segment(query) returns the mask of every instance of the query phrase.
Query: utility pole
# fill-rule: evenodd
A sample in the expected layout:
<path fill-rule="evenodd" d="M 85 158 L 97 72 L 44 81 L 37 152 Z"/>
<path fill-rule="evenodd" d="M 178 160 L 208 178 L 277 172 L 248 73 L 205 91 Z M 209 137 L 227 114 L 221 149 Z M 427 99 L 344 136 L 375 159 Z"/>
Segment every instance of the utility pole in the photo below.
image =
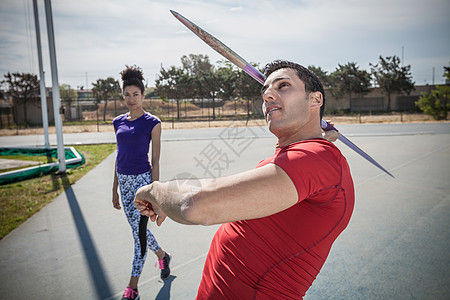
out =
<path fill-rule="evenodd" d="M 65 154 L 63 138 L 62 125 L 62 121 L 61 117 L 62 109 L 60 99 L 60 92 L 59 88 L 57 67 L 54 34 L 52 13 L 51 4 L 51 0 L 44 0 L 45 6 L 47 24 L 48 38 L 49 42 L 50 58 L 52 81 L 52 94 L 53 98 L 54 118 L 56 131 L 57 143 L 57 148 L 59 167 L 59 173 L 62 174 L 66 173 L 66 169 Z"/>
<path fill-rule="evenodd" d="M 436 84 L 435 83 L 435 68 L 433 65 L 432 74 L 432 85 Z"/>
<path fill-rule="evenodd" d="M 47 102 L 45 86 L 45 80 L 43 68 L 42 55 L 41 45 L 39 20 L 38 11 L 37 0 L 33 0 L 33 4 L 35 24 L 38 57 L 40 77 L 40 88 L 41 108 L 42 118 L 44 133 L 44 145 L 46 149 L 50 147 L 49 143 L 48 128 L 48 121 Z"/>
<path fill-rule="evenodd" d="M 402 56 L 401 65 L 403 68 L 404 64 L 404 46 L 402 46 Z"/>

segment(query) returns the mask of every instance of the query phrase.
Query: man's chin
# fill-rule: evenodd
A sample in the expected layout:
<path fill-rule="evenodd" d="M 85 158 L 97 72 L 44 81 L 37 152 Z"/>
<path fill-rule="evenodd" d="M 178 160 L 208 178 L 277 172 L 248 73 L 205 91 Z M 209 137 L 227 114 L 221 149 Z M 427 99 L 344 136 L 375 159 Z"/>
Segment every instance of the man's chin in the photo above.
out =
<path fill-rule="evenodd" d="M 277 135 L 276 133 L 278 132 L 278 128 L 275 123 L 271 120 L 266 120 L 267 125 L 269 130 L 272 134 Z"/>

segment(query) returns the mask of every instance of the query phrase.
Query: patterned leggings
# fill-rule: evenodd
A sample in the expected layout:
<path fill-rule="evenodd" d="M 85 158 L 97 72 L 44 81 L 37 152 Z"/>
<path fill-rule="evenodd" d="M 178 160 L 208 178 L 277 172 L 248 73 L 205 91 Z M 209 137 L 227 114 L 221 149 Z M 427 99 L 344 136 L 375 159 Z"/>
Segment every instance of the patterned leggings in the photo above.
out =
<path fill-rule="evenodd" d="M 137 190 L 143 186 L 151 183 L 151 171 L 145 173 L 136 175 L 126 175 L 117 173 L 118 180 L 120 191 L 123 208 L 131 228 L 134 240 L 134 253 L 131 276 L 135 277 L 139 277 L 142 271 L 147 255 L 147 250 L 143 258 L 141 258 L 141 246 L 139 238 L 139 228 L 140 214 L 134 205 L 133 201 Z M 160 248 L 154 236 L 147 227 L 147 245 L 155 254 Z"/>

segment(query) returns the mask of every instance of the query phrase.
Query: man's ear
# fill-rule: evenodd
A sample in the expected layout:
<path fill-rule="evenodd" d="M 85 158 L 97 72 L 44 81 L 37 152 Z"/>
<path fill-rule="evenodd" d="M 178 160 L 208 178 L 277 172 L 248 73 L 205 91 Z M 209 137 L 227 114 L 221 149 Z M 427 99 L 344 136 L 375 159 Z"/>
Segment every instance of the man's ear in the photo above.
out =
<path fill-rule="evenodd" d="M 313 107 L 318 107 L 320 108 L 323 104 L 323 96 L 321 92 L 314 92 L 310 94 L 312 98 L 311 105 Z"/>

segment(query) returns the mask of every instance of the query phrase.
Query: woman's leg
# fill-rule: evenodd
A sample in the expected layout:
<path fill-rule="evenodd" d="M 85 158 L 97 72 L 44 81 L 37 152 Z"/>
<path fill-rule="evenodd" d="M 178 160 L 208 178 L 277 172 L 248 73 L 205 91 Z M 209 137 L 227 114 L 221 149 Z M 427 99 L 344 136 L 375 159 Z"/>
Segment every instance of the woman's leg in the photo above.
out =
<path fill-rule="evenodd" d="M 137 175 L 128 175 L 118 174 L 118 178 L 123 208 L 131 228 L 134 241 L 134 253 L 130 283 L 130 287 L 137 288 L 137 284 L 145 262 L 147 254 L 145 249 L 145 255 L 141 258 L 141 244 L 139 238 L 139 223 L 141 215 L 135 207 L 133 202 L 136 191 L 142 186 L 149 184 L 151 181 L 151 172 Z M 147 247 L 151 249 L 159 258 L 164 257 L 165 253 L 161 249 L 151 231 L 147 227 L 146 231 L 147 235 Z"/>

